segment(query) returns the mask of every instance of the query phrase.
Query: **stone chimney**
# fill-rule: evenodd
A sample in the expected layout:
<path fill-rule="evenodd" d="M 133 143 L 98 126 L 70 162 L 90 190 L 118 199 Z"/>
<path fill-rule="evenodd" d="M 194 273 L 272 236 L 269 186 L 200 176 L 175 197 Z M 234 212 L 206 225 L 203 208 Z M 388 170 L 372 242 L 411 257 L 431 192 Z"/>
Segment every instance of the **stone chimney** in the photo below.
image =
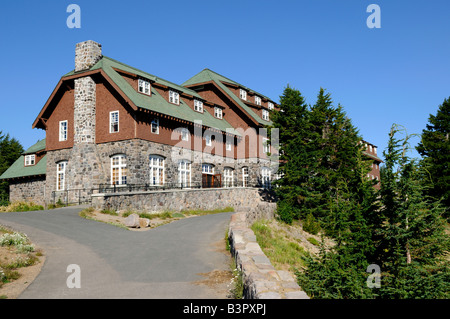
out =
<path fill-rule="evenodd" d="M 86 70 L 90 68 L 98 62 L 102 57 L 102 45 L 91 40 L 87 41 L 76 44 L 75 57 L 75 72 Z"/>

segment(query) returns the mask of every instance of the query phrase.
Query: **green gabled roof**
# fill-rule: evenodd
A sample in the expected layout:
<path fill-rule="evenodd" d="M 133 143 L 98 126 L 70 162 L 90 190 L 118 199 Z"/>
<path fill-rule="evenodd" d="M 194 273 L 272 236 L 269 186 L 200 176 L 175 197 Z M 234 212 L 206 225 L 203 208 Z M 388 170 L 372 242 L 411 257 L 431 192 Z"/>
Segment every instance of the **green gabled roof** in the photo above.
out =
<path fill-rule="evenodd" d="M 45 144 L 46 140 L 44 139 L 35 144 L 29 148 L 0 176 L 0 179 L 11 179 L 15 178 L 42 175 L 46 175 L 46 165 L 47 161 L 46 158 L 46 154 L 36 165 L 30 166 L 25 166 L 25 154 L 29 154 L 38 152 L 45 149 Z"/>
<path fill-rule="evenodd" d="M 21 154 L 32 154 L 42 150 L 45 150 L 46 146 L 46 140 L 45 138 L 39 141 L 35 144 L 30 147 L 24 152 Z"/>
<path fill-rule="evenodd" d="M 87 71 L 102 69 L 122 91 L 137 107 L 191 122 L 201 121 L 202 125 L 213 128 L 239 136 L 241 135 L 224 119 L 218 119 L 207 112 L 200 113 L 193 110 L 184 102 L 182 97 L 180 97 L 180 105 L 175 105 L 169 102 L 158 93 L 156 89 L 152 86 L 151 93 L 151 97 L 136 91 L 114 68 L 129 72 L 184 93 L 200 99 L 203 99 L 198 93 L 190 89 L 173 83 L 137 69 L 105 56 L 103 56 L 96 64 Z M 65 75 L 64 77 L 78 74 L 72 71 Z"/>
<path fill-rule="evenodd" d="M 228 88 L 223 82 L 227 82 L 240 87 L 248 91 L 271 101 L 271 99 L 241 84 L 223 76 L 209 69 L 205 69 L 199 73 L 182 84 L 183 86 L 187 86 L 195 84 L 213 81 L 224 91 L 238 104 L 253 118 L 260 124 L 265 125 L 269 125 L 273 122 L 264 120 L 260 117 L 238 97 L 232 92 Z"/>

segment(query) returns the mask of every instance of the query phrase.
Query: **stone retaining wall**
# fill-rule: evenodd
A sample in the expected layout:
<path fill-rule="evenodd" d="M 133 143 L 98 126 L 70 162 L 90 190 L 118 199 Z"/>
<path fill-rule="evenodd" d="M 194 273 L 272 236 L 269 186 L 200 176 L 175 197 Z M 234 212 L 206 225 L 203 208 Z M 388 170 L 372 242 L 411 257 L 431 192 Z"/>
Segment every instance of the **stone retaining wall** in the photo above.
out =
<path fill-rule="evenodd" d="M 233 214 L 229 226 L 229 239 L 231 252 L 236 261 L 237 267 L 243 272 L 244 294 L 244 299 L 309 299 L 305 292 L 301 290 L 293 276 L 288 272 L 275 269 L 258 244 L 254 232 L 249 228 L 253 222 L 260 218 L 268 219 L 272 218 L 276 207 L 276 203 L 259 202 L 256 208 L 248 207 L 243 207 Z"/>

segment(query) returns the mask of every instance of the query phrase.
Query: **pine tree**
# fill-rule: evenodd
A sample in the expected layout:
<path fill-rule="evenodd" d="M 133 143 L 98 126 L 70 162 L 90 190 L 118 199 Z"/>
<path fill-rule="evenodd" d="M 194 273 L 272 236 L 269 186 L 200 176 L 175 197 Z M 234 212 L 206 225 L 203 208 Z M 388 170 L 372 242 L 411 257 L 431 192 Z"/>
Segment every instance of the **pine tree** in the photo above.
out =
<path fill-rule="evenodd" d="M 450 132 L 450 97 L 440 105 L 436 115 L 429 115 L 429 123 L 423 131 L 421 141 L 416 148 L 420 155 L 423 157 L 421 165 L 423 166 L 424 170 L 423 180 L 427 186 L 426 194 L 433 199 L 442 199 L 442 204 L 446 209 L 445 217 L 450 219 L 450 142 L 449 138 Z"/>
<path fill-rule="evenodd" d="M 377 259 L 383 272 L 380 296 L 386 298 L 448 298 L 449 284 L 449 274 L 447 254 L 449 247 L 449 237 L 445 233 L 445 220 L 441 217 L 444 211 L 438 202 L 427 201 L 424 192 L 424 188 L 420 179 L 421 173 L 416 161 L 407 157 L 409 135 L 402 139 L 396 137 L 400 131 L 399 126 L 393 126 L 390 135 L 387 151 L 384 152 L 385 160 L 385 168 L 381 177 L 381 195 L 382 207 L 381 214 L 383 221 L 379 230 L 380 239 Z"/>
<path fill-rule="evenodd" d="M 10 138 L 9 134 L 5 135 L 4 136 L 0 130 L 0 175 L 4 173 L 20 156 L 24 151 L 22 145 L 14 138 Z M 4 203 L 8 197 L 9 191 L 9 183 L 1 179 L 0 184 L 0 201 Z"/>

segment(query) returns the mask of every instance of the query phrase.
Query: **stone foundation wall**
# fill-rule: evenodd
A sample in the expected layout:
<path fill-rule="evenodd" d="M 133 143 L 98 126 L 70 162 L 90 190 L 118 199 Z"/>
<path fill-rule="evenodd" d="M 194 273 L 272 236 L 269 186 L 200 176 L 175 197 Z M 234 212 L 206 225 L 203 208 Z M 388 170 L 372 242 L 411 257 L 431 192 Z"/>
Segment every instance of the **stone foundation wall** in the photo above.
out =
<path fill-rule="evenodd" d="M 22 182 L 10 181 L 10 202 L 16 202 L 21 201 L 32 202 L 39 205 L 44 205 L 45 203 L 44 197 L 45 191 L 45 177 L 34 177 Z"/>
<path fill-rule="evenodd" d="M 221 188 L 217 189 L 194 189 L 172 190 L 166 190 L 146 192 L 124 192 L 108 194 L 92 194 L 92 206 L 98 209 L 131 210 L 141 212 L 161 212 L 169 210 L 173 211 L 192 210 L 196 209 L 203 210 L 210 210 L 219 208 L 232 207 L 236 209 L 243 206 L 256 208 L 259 204 L 262 190 L 254 188 Z"/>
<path fill-rule="evenodd" d="M 274 214 L 276 206 L 275 203 L 260 202 L 255 208 L 249 207 L 243 207 L 233 214 L 229 226 L 229 235 L 230 249 L 238 268 L 243 272 L 244 294 L 244 299 L 309 299 L 305 292 L 301 290 L 297 283 L 295 278 L 288 272 L 275 269 L 256 241 L 256 237 L 253 231 L 249 228 L 254 221 L 261 218 L 266 219 Z"/>

